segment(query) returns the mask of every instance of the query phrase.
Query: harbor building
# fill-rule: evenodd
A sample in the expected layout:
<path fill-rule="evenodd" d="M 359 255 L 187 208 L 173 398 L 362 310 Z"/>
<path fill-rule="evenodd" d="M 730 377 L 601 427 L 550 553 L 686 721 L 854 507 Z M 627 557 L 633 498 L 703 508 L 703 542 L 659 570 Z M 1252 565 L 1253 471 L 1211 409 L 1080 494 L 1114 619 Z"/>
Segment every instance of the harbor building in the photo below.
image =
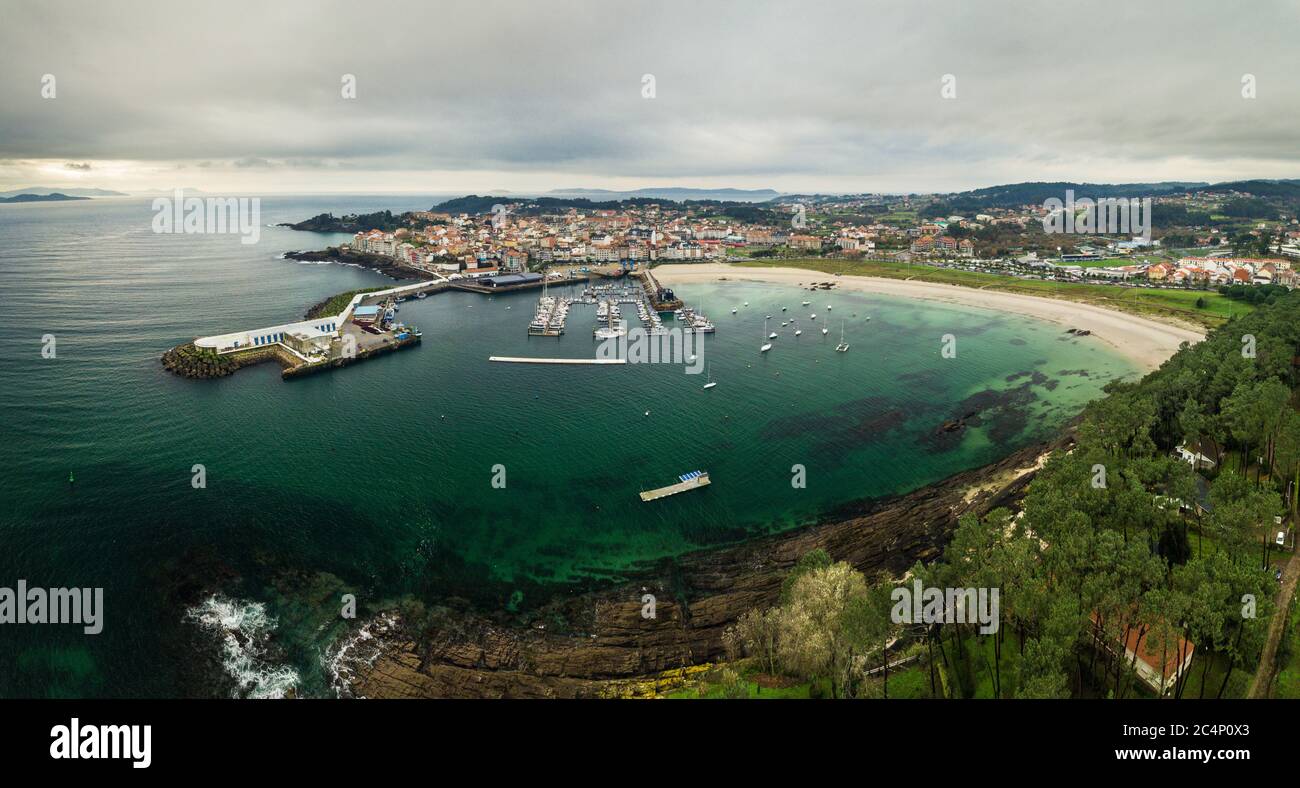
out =
<path fill-rule="evenodd" d="M 327 317 L 237 332 L 198 338 L 193 342 L 196 347 L 222 354 L 276 344 L 287 345 L 286 338 L 291 335 L 298 335 L 306 342 L 314 345 L 322 337 L 327 348 L 330 339 L 337 335 L 340 322 L 337 316 Z"/>

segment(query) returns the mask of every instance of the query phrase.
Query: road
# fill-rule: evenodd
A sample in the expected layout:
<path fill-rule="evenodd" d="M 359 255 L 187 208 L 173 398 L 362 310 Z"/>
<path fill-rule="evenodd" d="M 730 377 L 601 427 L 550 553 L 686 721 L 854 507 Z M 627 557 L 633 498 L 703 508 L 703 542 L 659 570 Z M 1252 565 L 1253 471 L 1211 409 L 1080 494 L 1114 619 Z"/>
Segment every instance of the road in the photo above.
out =
<path fill-rule="evenodd" d="M 1284 632 L 1291 602 L 1300 574 L 1300 561 L 1293 553 L 1284 570 L 1281 589 L 1277 599 L 1277 605 L 1263 650 L 1259 667 L 1252 681 L 1246 697 L 1251 698 L 1267 698 L 1277 668 L 1276 663 L 1277 650 Z"/>

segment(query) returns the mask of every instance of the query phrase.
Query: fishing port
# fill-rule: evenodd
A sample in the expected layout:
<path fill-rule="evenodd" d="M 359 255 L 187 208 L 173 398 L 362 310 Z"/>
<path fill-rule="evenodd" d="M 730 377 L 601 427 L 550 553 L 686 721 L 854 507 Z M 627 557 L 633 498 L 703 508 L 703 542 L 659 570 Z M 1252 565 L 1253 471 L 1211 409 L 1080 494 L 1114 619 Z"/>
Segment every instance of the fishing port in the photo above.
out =
<path fill-rule="evenodd" d="M 551 284 L 571 284 L 579 277 L 555 273 L 518 273 L 470 281 L 458 280 L 433 272 L 433 279 L 370 292 L 357 292 L 337 315 L 317 315 L 289 323 L 202 337 L 170 349 L 161 356 L 164 368 L 182 377 L 203 379 L 226 376 L 245 366 L 266 362 L 279 363 L 284 380 L 342 366 L 422 343 L 422 330 L 399 319 L 401 303 L 451 290 L 490 295 L 540 287 L 543 291 L 527 329 L 528 336 L 557 337 L 564 335 L 571 309 L 576 305 L 596 306 L 595 340 L 617 338 L 627 335 L 627 321 L 623 319 L 623 308 L 634 307 L 641 326 L 652 335 L 668 334 L 662 315 L 671 313 L 683 332 L 713 333 L 716 326 L 700 311 L 687 306 L 669 289 L 662 287 L 648 270 L 632 271 L 628 277 L 623 269 L 585 272 L 588 283 L 577 297 L 551 294 Z"/>

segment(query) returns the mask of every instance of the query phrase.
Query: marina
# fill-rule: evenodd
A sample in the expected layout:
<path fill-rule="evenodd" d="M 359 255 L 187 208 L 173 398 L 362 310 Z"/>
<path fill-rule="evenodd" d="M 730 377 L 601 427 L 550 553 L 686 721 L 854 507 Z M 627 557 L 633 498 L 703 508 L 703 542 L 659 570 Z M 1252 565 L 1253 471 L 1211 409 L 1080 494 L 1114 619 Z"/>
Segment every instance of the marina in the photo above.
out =
<path fill-rule="evenodd" d="M 533 318 L 528 327 L 528 336 L 558 337 L 565 333 L 570 312 L 577 305 L 596 307 L 596 325 L 593 329 L 593 339 L 602 340 L 627 336 L 628 322 L 623 317 L 624 308 L 630 306 L 636 309 L 639 326 L 652 335 L 664 335 L 668 330 L 661 315 L 670 313 L 683 333 L 714 333 L 717 327 L 702 311 L 686 305 L 670 291 L 661 289 L 647 270 L 633 275 L 636 283 L 593 283 L 584 288 L 579 296 L 552 296 L 544 285 Z"/>

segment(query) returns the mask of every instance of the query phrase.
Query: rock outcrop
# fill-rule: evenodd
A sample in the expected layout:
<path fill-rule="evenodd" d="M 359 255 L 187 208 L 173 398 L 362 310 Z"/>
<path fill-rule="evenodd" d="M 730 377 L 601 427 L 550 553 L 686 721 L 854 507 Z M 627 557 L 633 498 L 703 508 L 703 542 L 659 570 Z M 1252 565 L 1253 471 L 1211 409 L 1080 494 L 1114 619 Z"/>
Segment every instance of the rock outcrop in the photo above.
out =
<path fill-rule="evenodd" d="M 215 353 L 200 350 L 191 342 L 166 350 L 161 357 L 162 367 L 179 376 L 192 379 L 211 379 L 227 376 L 241 368 L 255 364 L 272 361 L 280 363 L 282 368 L 293 366 L 283 352 L 271 347 L 260 349 L 253 349 L 231 355 L 220 356 Z"/>

